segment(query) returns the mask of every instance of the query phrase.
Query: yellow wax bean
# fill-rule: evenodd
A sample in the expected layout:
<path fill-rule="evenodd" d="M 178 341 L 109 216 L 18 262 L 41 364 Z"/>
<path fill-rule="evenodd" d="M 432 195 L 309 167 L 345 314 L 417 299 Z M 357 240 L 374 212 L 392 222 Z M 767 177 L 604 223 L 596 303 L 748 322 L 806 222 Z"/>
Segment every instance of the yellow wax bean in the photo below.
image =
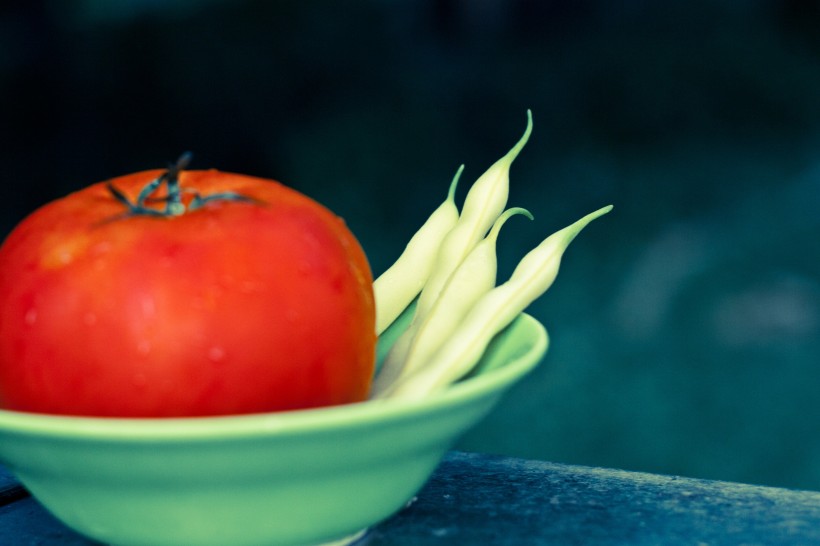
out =
<path fill-rule="evenodd" d="M 379 335 L 393 322 L 421 291 L 429 276 L 439 247 L 443 239 L 456 223 L 459 215 L 454 199 L 457 183 L 465 166 L 461 165 L 451 183 L 446 200 L 433 212 L 419 230 L 413 236 L 396 262 L 377 278 L 373 284 L 376 312 L 376 334 Z"/>
<path fill-rule="evenodd" d="M 440 349 L 430 361 L 400 382 L 395 383 L 384 397 L 420 398 L 441 389 L 464 376 L 478 363 L 492 337 L 509 324 L 533 301 L 542 295 L 551 285 L 556 278 L 564 251 L 581 230 L 593 220 L 609 212 L 613 206 L 608 206 L 592 213 L 550 236 L 521 260 L 508 281 L 490 291 L 476 303 L 447 342 Z"/>
<path fill-rule="evenodd" d="M 511 164 L 526 144 L 532 131 L 532 113 L 528 110 L 528 123 L 524 134 L 513 148 L 477 179 L 466 196 L 458 222 L 443 240 L 430 276 L 421 293 L 416 312 L 419 318 L 424 318 L 434 304 L 444 286 L 452 273 L 475 245 L 482 239 L 505 208 L 509 192 L 509 172 Z"/>
<path fill-rule="evenodd" d="M 434 305 L 440 293 L 450 276 L 471 250 L 484 236 L 502 212 L 506 204 L 509 191 L 509 171 L 511 164 L 526 144 L 532 131 L 532 113 L 528 110 L 528 123 L 524 134 L 510 151 L 487 170 L 473 185 L 467 193 L 462 211 L 454 227 L 446 234 L 437 252 L 429 276 L 418 297 L 415 314 L 411 325 L 393 345 L 388 353 L 379 372 L 374 381 L 371 392 L 378 393 L 396 380 L 408 355 L 413 337 Z"/>
<path fill-rule="evenodd" d="M 478 243 L 453 273 L 424 321 L 415 320 L 399 338 L 389 352 L 372 386 L 371 398 L 378 398 L 390 389 L 392 385 L 427 361 L 447 339 L 478 299 L 495 287 L 497 268 L 496 243 L 498 235 L 502 226 L 511 215 L 522 214 L 532 219 L 532 215 L 527 210 L 520 208 L 513 208 L 504 212 L 496 221 L 487 237 Z"/>

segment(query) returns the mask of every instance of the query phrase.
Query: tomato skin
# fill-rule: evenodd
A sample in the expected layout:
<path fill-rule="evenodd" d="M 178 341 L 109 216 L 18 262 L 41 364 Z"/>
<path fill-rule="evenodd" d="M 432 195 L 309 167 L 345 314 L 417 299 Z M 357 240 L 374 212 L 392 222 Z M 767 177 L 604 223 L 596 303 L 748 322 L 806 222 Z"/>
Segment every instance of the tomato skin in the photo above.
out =
<path fill-rule="evenodd" d="M 278 182 L 214 171 L 182 171 L 179 186 L 204 196 L 233 191 L 255 202 L 217 200 L 175 217 L 125 216 L 126 209 L 101 182 L 40 208 L 18 225 L 0 248 L 0 406 L 11 410 L 74 415 L 133 417 L 166 417 L 224 415 L 289 410 L 356 402 L 366 399 L 374 367 L 375 323 L 371 273 L 363 251 L 342 220 L 316 202 Z M 164 171 L 145 171 L 109 181 L 131 199 Z"/>

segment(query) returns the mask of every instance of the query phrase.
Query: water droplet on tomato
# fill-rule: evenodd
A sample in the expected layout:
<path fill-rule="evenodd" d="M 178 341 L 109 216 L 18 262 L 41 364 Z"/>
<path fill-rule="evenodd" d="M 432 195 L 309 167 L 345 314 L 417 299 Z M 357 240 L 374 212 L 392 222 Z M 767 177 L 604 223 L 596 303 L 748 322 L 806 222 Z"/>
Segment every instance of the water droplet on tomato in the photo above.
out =
<path fill-rule="evenodd" d="M 150 353 L 151 349 L 151 345 L 150 341 L 145 340 L 141 340 L 137 345 L 137 351 L 142 355 L 146 355 Z"/>
<path fill-rule="evenodd" d="M 225 355 L 225 351 L 222 347 L 218 346 L 212 346 L 208 351 L 208 359 L 212 362 L 216 363 L 220 362 L 224 359 Z"/>
<path fill-rule="evenodd" d="M 246 280 L 241 283 L 239 287 L 240 292 L 247 294 L 252 294 L 261 291 L 264 285 L 261 283 L 254 281 Z"/>
<path fill-rule="evenodd" d="M 96 256 L 99 255 L 104 254 L 110 251 L 113 245 L 108 241 L 102 241 L 97 243 L 91 248 L 91 252 Z"/>
<path fill-rule="evenodd" d="M 146 386 L 148 382 L 147 377 L 144 373 L 138 372 L 132 378 L 132 383 L 138 388 Z"/>
<path fill-rule="evenodd" d="M 146 296 L 140 299 L 140 306 L 144 317 L 149 318 L 153 317 L 156 311 L 155 300 L 150 296 Z"/>
<path fill-rule="evenodd" d="M 24 322 L 28 325 L 34 325 L 37 320 L 38 314 L 36 309 L 29 309 L 25 314 L 24 318 Z"/>
<path fill-rule="evenodd" d="M 304 276 L 310 275 L 313 271 L 312 264 L 307 261 L 303 260 L 298 263 L 297 268 L 298 273 Z"/>

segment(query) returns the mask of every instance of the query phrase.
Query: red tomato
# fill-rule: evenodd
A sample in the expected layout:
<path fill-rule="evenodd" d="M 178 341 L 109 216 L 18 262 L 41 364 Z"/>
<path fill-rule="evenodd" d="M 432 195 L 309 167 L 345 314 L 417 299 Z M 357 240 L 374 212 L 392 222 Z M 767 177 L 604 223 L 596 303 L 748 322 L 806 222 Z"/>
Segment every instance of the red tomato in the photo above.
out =
<path fill-rule="evenodd" d="M 376 337 L 371 273 L 362 248 L 341 219 L 313 200 L 277 182 L 214 171 L 182 171 L 178 176 L 179 194 L 189 210 L 165 216 L 162 200 L 178 177 L 163 171 L 142 172 L 111 180 L 114 191 L 101 182 L 40 208 L 15 228 L 0 248 L 0 406 L 11 410 L 74 415 L 136 417 L 204 416 L 276 411 L 350 403 L 366 399 L 373 371 Z M 135 205 L 141 190 L 156 180 L 165 182 L 147 198 L 141 211 Z M 114 194 L 131 202 L 131 209 Z"/>

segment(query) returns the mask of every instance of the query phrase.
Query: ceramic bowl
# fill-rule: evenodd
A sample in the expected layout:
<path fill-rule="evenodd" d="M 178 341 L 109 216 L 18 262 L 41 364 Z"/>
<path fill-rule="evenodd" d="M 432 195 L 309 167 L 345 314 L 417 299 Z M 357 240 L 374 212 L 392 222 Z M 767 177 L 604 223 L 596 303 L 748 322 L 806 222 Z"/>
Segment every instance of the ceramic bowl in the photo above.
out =
<path fill-rule="evenodd" d="M 0 411 L 0 462 L 8 467 L 39 501 L 60 520 L 83 535 L 110 545 L 225 545 L 318 544 L 348 538 L 396 513 L 416 494 L 457 439 L 489 412 L 503 393 L 537 364 L 547 349 L 547 332 L 534 318 L 523 314 L 494 340 L 474 374 L 440 393 L 419 401 L 384 400 L 320 409 L 255 415 L 180 419 L 119 419 L 67 417 Z"/>

